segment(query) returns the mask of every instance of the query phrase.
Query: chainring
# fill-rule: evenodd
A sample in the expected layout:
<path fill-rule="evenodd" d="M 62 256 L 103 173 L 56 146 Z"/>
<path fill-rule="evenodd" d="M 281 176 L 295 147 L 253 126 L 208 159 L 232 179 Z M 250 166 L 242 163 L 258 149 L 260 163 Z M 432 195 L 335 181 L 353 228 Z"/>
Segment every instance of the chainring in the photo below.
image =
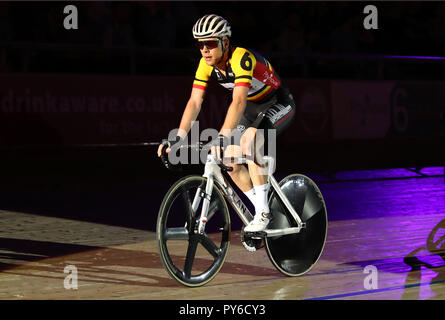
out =
<path fill-rule="evenodd" d="M 246 250 L 250 252 L 254 252 L 264 247 L 264 242 L 262 238 L 253 238 L 249 236 L 247 236 L 243 229 L 241 232 L 241 242 Z"/>

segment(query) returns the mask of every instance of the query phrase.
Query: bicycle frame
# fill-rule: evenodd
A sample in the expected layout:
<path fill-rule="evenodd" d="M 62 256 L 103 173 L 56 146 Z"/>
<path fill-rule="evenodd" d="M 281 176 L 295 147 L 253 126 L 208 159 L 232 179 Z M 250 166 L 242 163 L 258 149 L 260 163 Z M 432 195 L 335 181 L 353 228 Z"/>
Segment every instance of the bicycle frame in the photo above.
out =
<path fill-rule="evenodd" d="M 226 199 L 231 205 L 244 224 L 247 225 L 253 218 L 252 214 L 235 191 L 227 178 L 223 175 L 219 166 L 220 161 L 214 156 L 209 153 L 205 166 L 203 177 L 207 178 L 207 181 L 204 193 L 200 186 L 195 195 L 192 205 L 193 210 L 195 214 L 199 206 L 200 199 L 203 199 L 203 204 L 199 221 L 197 232 L 203 235 L 206 222 L 210 219 L 213 213 L 208 216 L 212 190 L 215 183 L 216 183 Z M 278 183 L 272 175 L 272 170 L 274 163 L 272 157 L 264 157 L 268 164 L 268 179 L 273 189 L 277 194 L 293 217 L 298 227 L 285 228 L 283 229 L 266 229 L 264 232 L 266 237 L 272 237 L 296 233 L 306 226 L 305 225 L 281 189 Z M 246 158 L 237 158 L 236 163 L 241 164 L 246 163 Z"/>

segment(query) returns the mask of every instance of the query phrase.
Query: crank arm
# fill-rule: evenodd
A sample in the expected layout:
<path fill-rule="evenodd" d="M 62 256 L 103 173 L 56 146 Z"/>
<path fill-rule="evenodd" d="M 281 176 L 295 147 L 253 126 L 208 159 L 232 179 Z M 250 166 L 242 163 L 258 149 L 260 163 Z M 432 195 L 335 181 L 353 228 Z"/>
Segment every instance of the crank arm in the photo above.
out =
<path fill-rule="evenodd" d="M 279 229 L 267 229 L 263 231 L 257 232 L 245 232 L 245 235 L 248 235 L 249 237 L 256 238 L 273 237 L 282 236 L 286 235 L 300 233 L 301 229 L 305 227 L 305 225 L 301 226 L 303 227 L 295 227 Z"/>

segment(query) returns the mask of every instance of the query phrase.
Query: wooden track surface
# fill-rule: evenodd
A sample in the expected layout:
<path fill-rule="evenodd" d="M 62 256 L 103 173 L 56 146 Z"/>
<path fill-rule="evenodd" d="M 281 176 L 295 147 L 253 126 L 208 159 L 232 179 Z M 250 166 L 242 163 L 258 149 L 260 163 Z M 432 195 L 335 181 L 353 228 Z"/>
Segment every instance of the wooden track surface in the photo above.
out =
<path fill-rule="evenodd" d="M 0 299 L 154 299 L 158 300 L 173 299 L 250 299 L 423 299 L 445 299 L 445 249 L 444 240 L 433 253 L 426 249 L 427 239 L 434 227 L 439 227 L 435 240 L 445 236 L 445 201 L 432 201 L 426 214 L 412 212 L 407 215 L 380 215 L 352 218 L 330 221 L 327 242 L 322 256 L 315 267 L 306 275 L 295 278 L 286 277 L 277 271 L 270 262 L 264 248 L 254 253 L 247 252 L 241 244 L 239 231 L 232 231 L 230 248 L 226 262 L 217 276 L 205 286 L 191 289 L 180 285 L 170 278 L 162 266 L 158 252 L 155 233 L 141 230 L 32 214 L 0 210 Z M 64 267 L 74 265 L 78 272 L 78 290 L 64 289 Z M 364 281 L 368 274 L 364 273 L 365 266 L 374 265 L 378 271 L 378 289 L 365 289 Z M 441 197 L 445 194 L 445 184 L 442 177 L 435 181 L 431 194 Z M 355 210 L 359 210 L 358 202 L 375 201 L 374 208 L 381 208 L 383 203 L 367 197 L 350 201 Z M 398 200 L 407 205 L 405 212 L 412 206 L 406 194 L 399 194 Z M 418 179 L 416 192 L 422 192 L 422 180 Z M 331 200 L 327 199 L 328 213 Z M 172 254 L 183 255 L 181 250 Z M 332 183 L 326 190 L 334 187 Z"/>
<path fill-rule="evenodd" d="M 407 220 L 403 218 L 389 218 L 336 221 L 330 223 L 328 237 L 324 253 L 316 266 L 306 275 L 296 278 L 289 278 L 276 271 L 270 262 L 264 249 L 254 253 L 247 252 L 239 241 L 239 232 L 232 232 L 229 254 L 224 266 L 214 280 L 203 287 L 191 289 L 182 286 L 171 280 L 162 267 L 159 257 L 154 233 L 111 226 L 17 213 L 0 211 L 1 222 L 0 273 L 0 299 L 299 299 L 322 298 L 349 299 L 445 299 L 445 272 L 444 261 L 424 249 L 429 232 L 443 219 L 443 215 L 431 215 Z M 366 265 L 375 265 L 378 270 L 378 290 L 365 290 L 363 283 L 366 276 L 363 271 Z M 68 290 L 64 288 L 64 268 L 68 265 L 75 265 L 78 271 L 78 290 Z M 426 257 L 435 260 L 438 267 L 431 269 L 421 266 L 421 261 Z M 413 263 L 421 269 L 407 265 L 406 260 L 417 256 L 419 260 Z M 418 225 L 413 234 L 411 224 Z"/>

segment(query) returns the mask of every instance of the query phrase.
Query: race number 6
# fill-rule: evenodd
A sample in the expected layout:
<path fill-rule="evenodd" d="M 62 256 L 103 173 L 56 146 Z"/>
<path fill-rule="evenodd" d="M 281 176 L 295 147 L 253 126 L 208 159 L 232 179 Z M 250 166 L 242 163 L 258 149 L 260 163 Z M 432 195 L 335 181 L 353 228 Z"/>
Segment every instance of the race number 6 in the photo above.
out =
<path fill-rule="evenodd" d="M 252 61 L 250 57 L 248 51 L 247 53 L 246 51 L 241 60 L 241 66 L 244 70 L 249 71 L 252 69 Z"/>

